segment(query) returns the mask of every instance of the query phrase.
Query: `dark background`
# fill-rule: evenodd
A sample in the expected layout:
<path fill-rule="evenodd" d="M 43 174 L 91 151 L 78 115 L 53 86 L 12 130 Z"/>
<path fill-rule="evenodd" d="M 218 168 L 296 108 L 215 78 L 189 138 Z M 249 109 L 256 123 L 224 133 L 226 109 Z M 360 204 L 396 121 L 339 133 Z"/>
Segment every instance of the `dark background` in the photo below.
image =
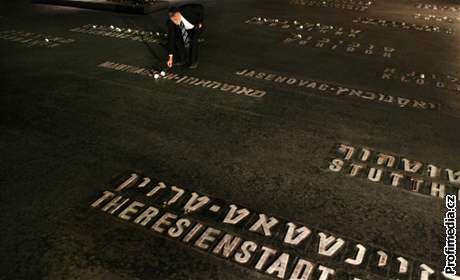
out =
<path fill-rule="evenodd" d="M 206 8 L 205 34 L 198 70 L 176 69 L 176 73 L 267 90 L 267 95 L 261 99 L 221 93 L 212 90 L 177 84 L 96 67 L 102 62 L 111 61 L 144 67 L 160 67 L 166 54 L 163 46 L 72 32 L 68 30 L 87 24 L 103 24 L 165 32 L 165 10 L 146 15 L 134 15 L 33 4 L 20 0 L 0 2 L 0 31 L 13 29 L 76 39 L 73 43 L 53 48 L 35 47 L 0 39 L 0 202 L 1 243 L 0 279 L 11 279 L 265 279 L 269 277 L 167 241 L 147 231 L 113 219 L 88 207 L 109 185 L 113 178 L 128 170 L 139 171 L 170 184 L 174 184 L 315 227 L 438 265 L 443 263 L 444 229 L 442 223 L 445 211 L 442 200 L 328 172 L 327 163 L 335 144 L 343 142 L 389 152 L 441 166 L 460 170 L 460 97 L 456 92 L 380 79 L 385 66 L 430 73 L 457 74 L 459 69 L 459 24 L 418 20 L 412 18 L 415 13 L 460 16 L 460 12 L 420 10 L 410 1 L 377 0 L 366 13 L 338 9 L 292 5 L 286 0 L 224 0 L 203 2 Z M 281 44 L 287 33 L 279 28 L 249 25 L 243 22 L 254 16 L 316 22 L 364 30 L 358 41 L 397 48 L 399 56 L 390 59 Z M 245 68 L 295 77 L 315 79 L 394 95 L 440 103 L 443 109 L 433 112 L 407 109 L 356 99 L 330 96 L 235 76 L 234 72 Z M 358 15 L 455 28 L 455 36 L 352 23 Z"/>

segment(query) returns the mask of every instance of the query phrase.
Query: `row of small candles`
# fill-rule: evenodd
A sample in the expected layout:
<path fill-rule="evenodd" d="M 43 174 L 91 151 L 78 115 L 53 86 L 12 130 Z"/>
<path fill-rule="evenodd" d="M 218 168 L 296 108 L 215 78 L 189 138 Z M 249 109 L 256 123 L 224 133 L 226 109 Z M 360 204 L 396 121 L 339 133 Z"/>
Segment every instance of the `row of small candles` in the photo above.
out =
<path fill-rule="evenodd" d="M 94 29 L 95 29 L 99 28 L 104 29 L 106 28 L 117 32 L 122 32 L 131 33 L 134 35 L 138 34 L 141 35 L 153 36 L 160 37 L 162 34 L 159 32 L 152 32 L 144 31 L 128 28 L 122 28 L 111 25 L 108 27 L 107 27 L 103 25 L 94 25 L 90 26 Z M 167 35 L 168 34 L 163 34 L 163 37 L 166 37 Z"/>

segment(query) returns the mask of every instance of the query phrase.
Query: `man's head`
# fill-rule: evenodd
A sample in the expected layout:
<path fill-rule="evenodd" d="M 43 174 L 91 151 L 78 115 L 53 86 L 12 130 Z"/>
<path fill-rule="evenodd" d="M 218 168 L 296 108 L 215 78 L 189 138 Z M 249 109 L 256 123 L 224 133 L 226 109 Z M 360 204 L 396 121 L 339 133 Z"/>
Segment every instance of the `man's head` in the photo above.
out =
<path fill-rule="evenodd" d="M 176 7 L 171 7 L 168 12 L 168 15 L 170 19 L 174 24 L 179 25 L 181 21 L 182 17 L 180 13 L 178 8 Z"/>

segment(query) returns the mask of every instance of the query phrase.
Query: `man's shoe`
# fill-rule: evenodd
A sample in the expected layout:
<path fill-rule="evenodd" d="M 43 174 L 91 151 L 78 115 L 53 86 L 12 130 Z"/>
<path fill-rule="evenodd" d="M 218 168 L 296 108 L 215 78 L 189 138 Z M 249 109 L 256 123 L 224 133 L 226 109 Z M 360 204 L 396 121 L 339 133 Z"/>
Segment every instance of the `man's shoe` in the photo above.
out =
<path fill-rule="evenodd" d="M 189 65 L 189 69 L 194 69 L 198 68 L 198 63 L 194 63 L 194 64 Z"/>

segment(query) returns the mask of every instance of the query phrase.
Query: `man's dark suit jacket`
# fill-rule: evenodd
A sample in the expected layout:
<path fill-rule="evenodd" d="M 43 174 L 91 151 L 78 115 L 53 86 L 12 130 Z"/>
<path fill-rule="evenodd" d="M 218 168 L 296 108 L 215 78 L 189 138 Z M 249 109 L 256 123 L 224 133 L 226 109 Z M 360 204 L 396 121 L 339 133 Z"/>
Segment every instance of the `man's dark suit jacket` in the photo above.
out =
<path fill-rule="evenodd" d="M 179 11 L 184 18 L 196 27 L 194 29 L 198 29 L 198 24 L 202 24 L 204 17 L 204 9 L 203 5 L 199 4 L 187 4 L 179 7 Z M 175 25 L 168 17 L 167 23 L 168 27 L 168 48 L 169 54 L 173 53 L 175 48 L 176 40 L 182 40 L 182 35 L 179 26 Z"/>

